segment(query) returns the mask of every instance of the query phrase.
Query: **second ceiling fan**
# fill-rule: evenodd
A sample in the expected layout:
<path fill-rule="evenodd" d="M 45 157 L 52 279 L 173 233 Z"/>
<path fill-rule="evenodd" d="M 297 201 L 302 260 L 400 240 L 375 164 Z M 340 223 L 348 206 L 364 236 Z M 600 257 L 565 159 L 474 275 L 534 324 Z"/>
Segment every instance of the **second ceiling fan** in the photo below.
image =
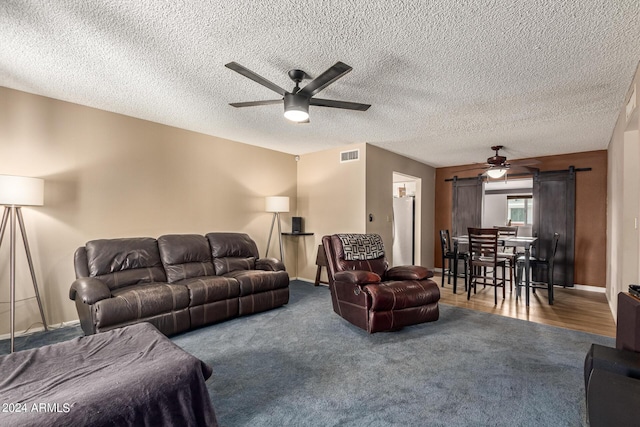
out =
<path fill-rule="evenodd" d="M 529 166 L 540 163 L 538 161 L 533 159 L 517 160 L 511 162 L 507 162 L 507 157 L 499 154 L 499 150 L 505 148 L 501 145 L 497 145 L 490 148 L 495 151 L 495 155 L 488 158 L 487 159 L 486 165 L 470 168 L 469 170 L 484 168 L 485 170 L 485 174 L 491 178 L 497 179 L 506 175 L 507 171 L 513 168 L 518 168 L 530 172 L 534 172 L 538 169 Z"/>
<path fill-rule="evenodd" d="M 295 83 L 295 87 L 289 92 L 236 62 L 229 62 L 226 67 L 280 94 L 283 98 L 272 100 L 241 102 L 228 104 L 234 107 L 245 107 L 276 104 L 284 102 L 285 117 L 293 122 L 304 123 L 309 123 L 309 105 L 362 111 L 366 111 L 371 105 L 352 102 L 313 98 L 316 94 L 352 70 L 350 66 L 341 62 L 338 62 L 310 82 L 303 88 L 298 87 L 301 82 L 309 77 L 304 71 L 297 69 L 289 70 L 288 75 Z"/>

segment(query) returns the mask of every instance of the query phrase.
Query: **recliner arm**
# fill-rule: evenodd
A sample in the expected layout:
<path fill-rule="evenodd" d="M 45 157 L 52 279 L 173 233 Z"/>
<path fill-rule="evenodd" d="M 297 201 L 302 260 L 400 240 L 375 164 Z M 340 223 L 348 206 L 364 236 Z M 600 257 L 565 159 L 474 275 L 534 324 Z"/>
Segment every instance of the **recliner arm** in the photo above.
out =
<path fill-rule="evenodd" d="M 410 265 L 405 266 L 400 266 L 394 267 L 388 270 L 385 275 L 385 279 L 396 280 L 421 280 L 433 277 L 434 273 L 430 270 L 424 267 L 420 266 Z"/>
<path fill-rule="evenodd" d="M 83 303 L 91 305 L 101 300 L 112 297 L 110 290 L 106 284 L 100 280 L 93 277 L 83 277 L 74 281 L 71 286 L 69 293 L 69 298 L 72 300 L 79 298 Z"/>
<path fill-rule="evenodd" d="M 381 282 L 381 277 L 377 274 L 369 271 L 359 270 L 349 270 L 345 271 L 337 272 L 334 276 L 335 282 L 343 282 L 355 284 L 359 285 L 374 284 Z"/>
<path fill-rule="evenodd" d="M 285 271 L 285 266 L 282 262 L 275 258 L 260 258 L 256 260 L 256 270 L 275 271 Z"/>

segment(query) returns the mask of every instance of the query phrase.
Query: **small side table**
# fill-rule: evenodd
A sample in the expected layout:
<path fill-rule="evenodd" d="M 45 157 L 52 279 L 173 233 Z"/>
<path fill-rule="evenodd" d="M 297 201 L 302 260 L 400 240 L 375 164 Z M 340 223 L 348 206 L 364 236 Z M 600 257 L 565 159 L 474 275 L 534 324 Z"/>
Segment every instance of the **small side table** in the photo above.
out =
<path fill-rule="evenodd" d="M 327 284 L 328 282 L 320 280 L 322 266 L 323 267 L 327 268 L 327 261 L 326 256 L 323 245 L 319 245 L 316 259 L 317 271 L 314 286 L 318 286 L 320 283 Z"/>

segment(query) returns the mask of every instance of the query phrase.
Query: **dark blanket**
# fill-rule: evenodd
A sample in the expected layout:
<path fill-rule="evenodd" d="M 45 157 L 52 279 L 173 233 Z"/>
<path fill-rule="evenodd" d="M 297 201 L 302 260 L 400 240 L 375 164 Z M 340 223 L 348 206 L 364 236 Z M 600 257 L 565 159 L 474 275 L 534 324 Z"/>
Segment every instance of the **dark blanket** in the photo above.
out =
<path fill-rule="evenodd" d="M 204 381 L 211 376 L 211 368 L 203 362 L 182 350 L 147 322 L 134 325 L 31 350 L 22 351 L 0 357 L 0 426 L 7 426 L 123 426 L 127 425 L 144 426 L 213 426 L 217 425 L 214 410 Z"/>

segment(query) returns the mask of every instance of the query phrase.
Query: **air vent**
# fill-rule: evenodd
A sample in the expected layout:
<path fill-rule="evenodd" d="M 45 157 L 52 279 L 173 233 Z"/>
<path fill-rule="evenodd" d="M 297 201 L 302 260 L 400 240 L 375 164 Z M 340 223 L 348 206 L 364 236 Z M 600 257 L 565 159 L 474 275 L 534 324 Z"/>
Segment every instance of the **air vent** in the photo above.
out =
<path fill-rule="evenodd" d="M 354 161 L 358 161 L 359 159 L 359 149 L 355 149 L 357 150 L 345 151 L 341 152 L 340 155 L 340 161 L 341 163 Z"/>

